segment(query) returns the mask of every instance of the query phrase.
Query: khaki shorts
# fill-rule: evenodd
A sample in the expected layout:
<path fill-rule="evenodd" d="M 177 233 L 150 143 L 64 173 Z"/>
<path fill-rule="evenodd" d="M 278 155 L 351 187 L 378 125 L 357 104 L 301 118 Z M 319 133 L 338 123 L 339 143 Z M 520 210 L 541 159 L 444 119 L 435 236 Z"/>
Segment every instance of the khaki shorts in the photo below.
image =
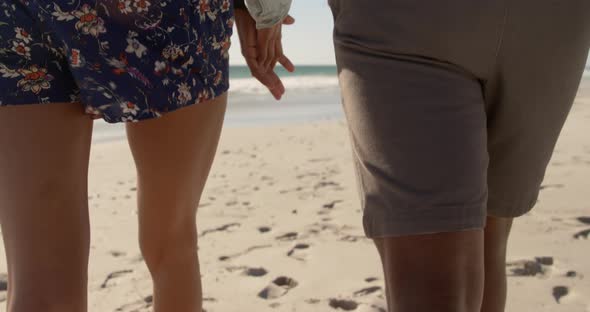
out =
<path fill-rule="evenodd" d="M 521 0 L 507 1 L 488 0 L 484 1 L 462 0 L 435 1 L 395 0 L 329 0 L 335 19 L 334 38 L 345 112 L 349 123 L 364 212 L 364 227 L 369 238 L 481 229 L 487 216 L 511 218 L 520 216 L 531 210 L 537 200 L 540 186 L 560 132 L 575 98 L 590 47 L 590 0 L 546 1 Z"/>

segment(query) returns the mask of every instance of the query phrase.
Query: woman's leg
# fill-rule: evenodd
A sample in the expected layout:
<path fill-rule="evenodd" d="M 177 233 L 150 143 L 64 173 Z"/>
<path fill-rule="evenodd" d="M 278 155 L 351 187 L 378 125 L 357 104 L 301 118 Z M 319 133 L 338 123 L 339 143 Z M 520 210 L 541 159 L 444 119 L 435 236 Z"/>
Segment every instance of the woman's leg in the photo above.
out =
<path fill-rule="evenodd" d="M 506 258 L 507 244 L 513 220 L 512 218 L 502 218 L 488 217 L 485 232 L 485 252 L 485 281 L 483 301 L 481 312 L 504 312 L 506 303 L 507 291 L 506 268 Z"/>
<path fill-rule="evenodd" d="M 89 248 L 89 227 L 87 197 L 87 176 L 92 127 L 92 120 L 84 115 L 82 106 L 77 103 L 0 107 L 0 219 L 7 257 L 9 281 L 8 312 L 80 312 L 86 311 L 87 281 L 87 268 Z"/>
<path fill-rule="evenodd" d="M 196 211 L 216 150 L 223 122 L 227 99 L 227 94 L 213 100 L 189 107 L 161 118 L 128 125 L 127 129 L 129 141 L 136 164 L 138 173 L 139 235 L 141 249 L 154 281 L 155 312 L 176 311 L 201 311 L 202 295 L 197 248 Z"/>

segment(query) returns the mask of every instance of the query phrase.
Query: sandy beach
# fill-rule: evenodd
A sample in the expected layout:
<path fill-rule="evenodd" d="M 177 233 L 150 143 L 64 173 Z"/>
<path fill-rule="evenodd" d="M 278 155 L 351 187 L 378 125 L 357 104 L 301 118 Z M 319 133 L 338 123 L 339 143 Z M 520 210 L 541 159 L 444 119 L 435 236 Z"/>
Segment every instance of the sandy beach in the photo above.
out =
<path fill-rule="evenodd" d="M 217 157 L 199 209 L 200 255 L 207 312 L 260 311 L 385 311 L 380 263 L 371 241 L 364 238 L 347 130 L 344 120 L 254 126 L 229 127 L 224 130 Z M 590 203 L 585 196 L 590 188 L 590 79 L 585 79 L 548 171 L 539 203 L 533 212 L 516 221 L 509 249 L 509 302 L 507 312 L 590 312 Z M 90 312 L 133 311 L 150 311 L 151 282 L 137 244 L 135 171 L 126 141 L 116 140 L 94 144 L 91 158 L 89 202 L 92 222 L 89 308 Z M 6 272 L 6 263 L 2 244 L 0 244 L 0 274 Z M 5 292 L 0 291 L 0 311 L 5 311 Z"/>

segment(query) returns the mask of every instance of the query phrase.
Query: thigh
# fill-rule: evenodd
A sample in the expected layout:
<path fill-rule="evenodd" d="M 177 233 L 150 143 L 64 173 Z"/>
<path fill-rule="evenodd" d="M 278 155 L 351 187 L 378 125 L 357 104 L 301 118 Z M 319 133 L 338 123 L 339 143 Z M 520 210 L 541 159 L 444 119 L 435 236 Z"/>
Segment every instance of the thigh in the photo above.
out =
<path fill-rule="evenodd" d="M 483 228 L 485 219 L 487 151 L 484 103 L 480 83 L 460 70 L 446 64 L 423 63 L 372 54 L 370 50 L 360 50 L 337 44 L 336 49 L 344 106 L 350 129 L 364 213 L 365 230 L 370 237 L 380 237 L 431 233 Z"/>
<path fill-rule="evenodd" d="M 209 172 L 216 150 L 224 117 L 227 99 L 225 94 L 213 100 L 188 107 L 160 118 L 127 125 L 128 139 L 137 168 L 138 176 L 138 188 L 141 226 L 154 227 L 153 230 L 168 229 L 177 222 L 194 222 L 194 214 Z"/>
<path fill-rule="evenodd" d="M 60 286 L 82 292 L 85 288 L 89 233 L 87 202 L 87 173 L 91 138 L 92 122 L 84 113 L 80 103 L 50 104 L 0 107 L 0 195 L 0 219 L 9 268 L 11 287 L 26 293 L 25 289 L 39 288 L 60 279 Z M 51 286 L 47 291 L 48 296 L 62 287 Z"/>
<path fill-rule="evenodd" d="M 528 0 L 511 1 L 503 40 L 494 74 L 489 80 L 485 88 L 488 121 L 490 166 L 489 171 L 489 214 L 498 217 L 513 218 L 524 214 L 530 210 L 537 201 L 539 189 L 559 135 L 574 101 L 587 58 L 590 41 L 590 1 L 576 0 L 565 3 L 543 2 Z"/>

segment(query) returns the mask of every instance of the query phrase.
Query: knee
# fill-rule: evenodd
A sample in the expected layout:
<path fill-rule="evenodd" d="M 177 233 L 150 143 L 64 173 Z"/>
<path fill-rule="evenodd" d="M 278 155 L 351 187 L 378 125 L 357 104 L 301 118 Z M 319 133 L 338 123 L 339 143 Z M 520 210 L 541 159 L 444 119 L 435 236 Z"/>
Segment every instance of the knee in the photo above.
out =
<path fill-rule="evenodd" d="M 402 311 L 479 312 L 483 296 L 484 274 L 483 247 L 483 238 L 480 232 L 471 233 L 453 233 L 382 239 L 376 241 L 381 254 L 385 271 L 390 305 L 393 311 Z"/>
<path fill-rule="evenodd" d="M 150 225 L 143 224 L 140 228 L 140 234 L 139 238 L 140 248 L 145 261 L 151 271 L 157 270 L 167 259 L 178 257 L 191 257 L 197 253 L 197 232 L 194 218 L 181 222 L 175 222 L 157 225 L 156 224 Z"/>

